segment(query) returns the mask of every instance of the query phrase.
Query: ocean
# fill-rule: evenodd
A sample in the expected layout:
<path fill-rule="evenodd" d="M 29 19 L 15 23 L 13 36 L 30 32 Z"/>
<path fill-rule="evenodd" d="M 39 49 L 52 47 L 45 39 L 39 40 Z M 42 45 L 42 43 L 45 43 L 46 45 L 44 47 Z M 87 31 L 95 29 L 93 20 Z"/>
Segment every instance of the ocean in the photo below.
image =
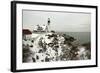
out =
<path fill-rule="evenodd" d="M 73 37 L 81 44 L 87 43 L 91 42 L 91 32 L 61 32 L 59 33 L 64 33 L 65 34 Z"/>

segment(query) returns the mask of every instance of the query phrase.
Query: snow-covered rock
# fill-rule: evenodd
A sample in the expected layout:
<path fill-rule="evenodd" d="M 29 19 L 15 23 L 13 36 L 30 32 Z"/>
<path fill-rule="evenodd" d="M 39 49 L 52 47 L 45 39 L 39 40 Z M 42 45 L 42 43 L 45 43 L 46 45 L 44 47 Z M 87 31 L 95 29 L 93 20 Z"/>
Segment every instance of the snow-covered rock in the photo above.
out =
<path fill-rule="evenodd" d="M 38 37 L 35 38 L 33 43 L 30 44 L 34 46 L 29 46 L 29 49 L 30 53 L 29 51 L 30 55 L 29 58 L 26 58 L 30 60 L 26 62 L 47 62 L 56 61 L 60 61 L 75 60 L 83 60 L 88 59 L 88 57 L 87 53 L 89 53 L 88 49 L 87 51 L 86 48 L 81 46 L 82 47 L 76 46 L 75 47 L 72 43 L 72 40 L 75 38 L 71 37 L 71 41 L 69 41 L 70 39 L 69 35 L 68 38 L 64 35 L 64 36 L 60 34 L 54 32 L 50 32 L 43 34 L 39 34 Z M 25 40 L 24 42 L 23 40 L 24 44 L 26 44 Z M 30 43 L 29 41 L 28 43 Z"/>

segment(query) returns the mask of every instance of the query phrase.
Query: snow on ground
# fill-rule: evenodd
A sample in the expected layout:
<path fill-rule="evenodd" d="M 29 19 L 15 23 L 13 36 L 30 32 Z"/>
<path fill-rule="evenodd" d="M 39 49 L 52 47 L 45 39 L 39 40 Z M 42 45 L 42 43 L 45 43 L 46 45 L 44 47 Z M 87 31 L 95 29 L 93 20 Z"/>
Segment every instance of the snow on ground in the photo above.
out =
<path fill-rule="evenodd" d="M 75 60 L 84 60 L 89 59 L 88 56 L 90 54 L 87 54 L 91 51 L 86 50 L 86 48 L 82 46 L 78 47 L 80 46 L 72 46 L 74 45 L 70 43 L 73 41 L 67 41 L 64 36 L 61 35 L 53 32 L 48 32 L 50 33 L 40 34 L 32 34 L 32 38 L 35 38 L 33 43 L 32 41 L 31 43 L 31 40 L 26 40 L 28 41 L 23 40 L 24 47 L 23 50 L 26 49 L 29 51 L 25 53 L 23 51 L 23 62 L 47 62 L 56 61 L 60 61 Z M 28 53 L 28 57 L 27 55 Z"/>

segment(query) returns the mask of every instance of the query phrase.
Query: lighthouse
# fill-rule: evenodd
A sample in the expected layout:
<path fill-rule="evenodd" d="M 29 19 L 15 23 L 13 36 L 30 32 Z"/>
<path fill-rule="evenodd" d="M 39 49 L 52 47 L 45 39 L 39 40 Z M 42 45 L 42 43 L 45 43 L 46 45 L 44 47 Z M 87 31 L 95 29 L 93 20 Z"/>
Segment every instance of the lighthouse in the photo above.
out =
<path fill-rule="evenodd" d="M 47 32 L 50 32 L 50 22 L 51 24 L 50 18 L 48 18 L 47 25 Z"/>

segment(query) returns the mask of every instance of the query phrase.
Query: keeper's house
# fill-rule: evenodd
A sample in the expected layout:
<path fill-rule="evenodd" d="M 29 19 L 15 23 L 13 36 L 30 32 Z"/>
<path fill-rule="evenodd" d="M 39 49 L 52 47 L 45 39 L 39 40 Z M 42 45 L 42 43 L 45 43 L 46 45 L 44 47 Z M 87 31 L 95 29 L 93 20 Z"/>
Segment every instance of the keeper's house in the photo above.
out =
<path fill-rule="evenodd" d="M 32 32 L 28 29 L 24 29 L 22 30 L 23 32 L 23 39 L 25 39 L 26 40 L 31 38 Z"/>

